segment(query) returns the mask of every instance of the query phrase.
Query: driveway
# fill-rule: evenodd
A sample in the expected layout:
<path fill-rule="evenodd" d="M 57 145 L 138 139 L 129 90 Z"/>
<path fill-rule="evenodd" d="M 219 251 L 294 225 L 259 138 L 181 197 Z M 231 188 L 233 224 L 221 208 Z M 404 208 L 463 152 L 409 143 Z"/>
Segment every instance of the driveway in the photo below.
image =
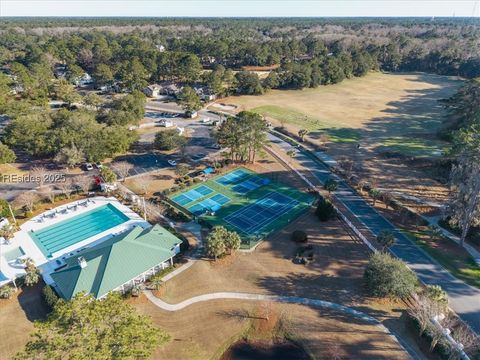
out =
<path fill-rule="evenodd" d="M 381 215 L 366 201 L 361 197 L 341 179 L 337 178 L 339 185 L 335 195 L 351 212 L 361 222 L 375 235 L 385 229 L 393 232 L 396 237 L 396 244 L 390 248 L 392 253 L 407 263 L 410 268 L 416 272 L 418 276 L 425 284 L 440 285 L 448 294 L 450 307 L 480 335 L 480 290 L 470 286 L 453 276 L 416 245 L 398 229 Z M 333 176 L 326 165 L 308 155 L 303 151 L 297 151 L 296 160 L 309 170 L 321 183 Z M 285 152 L 296 148 L 285 141 L 269 133 L 269 139 L 282 148 Z"/>

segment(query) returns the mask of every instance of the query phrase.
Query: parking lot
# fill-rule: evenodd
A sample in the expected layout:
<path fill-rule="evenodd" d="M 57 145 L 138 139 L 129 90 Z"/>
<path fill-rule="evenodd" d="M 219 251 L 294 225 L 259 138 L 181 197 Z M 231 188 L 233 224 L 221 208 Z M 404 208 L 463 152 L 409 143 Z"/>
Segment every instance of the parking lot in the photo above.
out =
<path fill-rule="evenodd" d="M 216 146 L 216 141 L 213 137 L 213 130 L 212 121 L 219 121 L 220 117 L 217 115 L 204 110 L 199 111 L 199 115 L 196 119 L 183 118 L 177 113 L 173 113 L 162 110 L 155 111 L 150 109 L 145 113 L 145 118 L 150 119 L 158 125 L 150 127 L 147 131 L 142 131 L 140 138 L 140 142 L 145 145 L 152 144 L 156 133 L 161 130 L 160 120 L 168 120 L 172 122 L 174 127 L 184 128 L 189 139 L 186 149 L 187 156 L 195 163 L 199 162 L 220 151 Z"/>
<path fill-rule="evenodd" d="M 154 119 L 154 120 L 161 119 L 166 119 L 181 118 L 181 114 L 177 113 L 162 112 L 150 111 L 146 111 L 145 114 L 145 118 Z"/>
<path fill-rule="evenodd" d="M 129 171 L 129 176 L 136 176 L 170 167 L 167 161 L 166 155 L 150 154 L 133 154 L 120 156 L 115 159 L 110 165 L 113 171 L 117 173 L 121 177 L 122 170 L 120 169 L 119 162 L 127 162 L 133 166 Z"/>

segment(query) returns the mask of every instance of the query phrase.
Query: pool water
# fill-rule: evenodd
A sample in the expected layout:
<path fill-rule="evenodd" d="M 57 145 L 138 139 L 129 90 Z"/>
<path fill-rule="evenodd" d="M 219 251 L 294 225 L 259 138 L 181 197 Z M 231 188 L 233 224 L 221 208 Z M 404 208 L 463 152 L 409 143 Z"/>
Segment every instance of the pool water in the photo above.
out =
<path fill-rule="evenodd" d="M 56 224 L 37 231 L 30 231 L 29 234 L 39 248 L 46 257 L 51 257 L 53 253 L 60 251 L 75 244 L 126 222 L 130 219 L 110 203 L 82 214 L 60 222 Z"/>

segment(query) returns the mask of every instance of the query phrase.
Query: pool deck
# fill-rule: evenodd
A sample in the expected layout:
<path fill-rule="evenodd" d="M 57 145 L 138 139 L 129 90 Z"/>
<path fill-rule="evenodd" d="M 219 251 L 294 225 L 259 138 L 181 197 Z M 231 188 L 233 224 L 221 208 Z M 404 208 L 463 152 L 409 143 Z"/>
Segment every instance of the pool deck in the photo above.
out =
<path fill-rule="evenodd" d="M 123 232 L 136 226 L 147 228 L 152 226 L 136 213 L 113 197 L 95 197 L 89 198 L 85 205 L 80 205 L 85 203 L 86 199 L 70 203 L 47 211 L 31 219 L 23 224 L 10 242 L 10 244 L 0 243 L 0 271 L 7 278 L 12 279 L 24 275 L 25 273 L 22 265 L 15 260 L 8 262 L 4 255 L 20 246 L 25 254 L 22 258 L 30 257 L 40 269 L 47 283 L 50 277 L 47 275 L 53 272 L 55 268 L 59 266 L 56 262 L 57 259 L 61 260 L 64 256 L 74 255 L 76 251 L 85 247 L 97 244 L 115 235 Z M 97 208 L 107 205 L 111 204 L 129 218 L 126 222 L 104 231 L 52 254 L 52 256 L 47 258 L 37 246 L 28 233 L 31 231 L 38 231 L 56 224 L 62 221 L 73 218 L 77 216 Z M 71 209 L 73 205 L 78 205 L 76 209 L 63 213 L 67 207 Z M 55 217 L 45 217 L 44 215 L 55 214 Z M 7 280 L 5 281 L 0 281 L 0 286 Z"/>

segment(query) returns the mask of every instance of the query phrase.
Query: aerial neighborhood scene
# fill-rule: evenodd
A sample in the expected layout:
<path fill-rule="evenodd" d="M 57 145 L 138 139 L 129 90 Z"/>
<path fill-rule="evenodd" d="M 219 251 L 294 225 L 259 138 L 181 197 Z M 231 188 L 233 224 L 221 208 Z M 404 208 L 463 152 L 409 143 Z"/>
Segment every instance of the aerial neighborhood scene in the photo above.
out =
<path fill-rule="evenodd" d="M 0 360 L 16 359 L 61 360 L 69 359 L 260 360 L 480 359 L 480 1 L 376 0 L 340 1 L 137 0 L 5 0 L 0 2 Z"/>

